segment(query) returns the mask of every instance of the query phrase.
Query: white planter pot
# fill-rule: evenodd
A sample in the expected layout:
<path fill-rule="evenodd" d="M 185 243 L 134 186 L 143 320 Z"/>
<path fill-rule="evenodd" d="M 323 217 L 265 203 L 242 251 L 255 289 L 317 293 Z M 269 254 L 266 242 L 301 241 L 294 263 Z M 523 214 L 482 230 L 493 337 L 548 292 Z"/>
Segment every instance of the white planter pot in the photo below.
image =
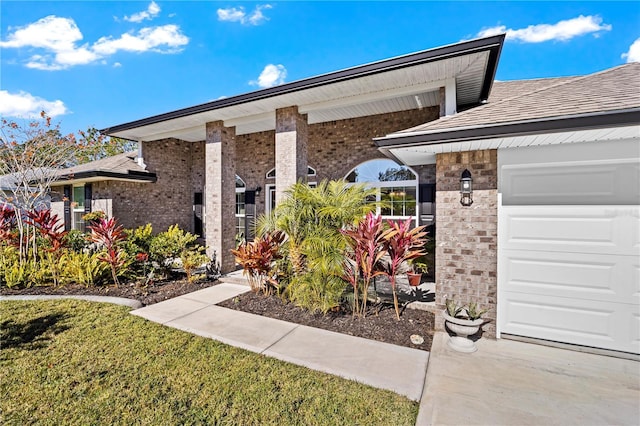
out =
<path fill-rule="evenodd" d="M 446 326 L 456 336 L 451 336 L 448 342 L 449 347 L 459 352 L 470 353 L 477 351 L 477 348 L 474 342 L 467 337 L 474 334 L 476 334 L 483 323 L 483 319 L 472 320 L 452 317 L 447 314 L 446 309 L 443 313 Z"/>

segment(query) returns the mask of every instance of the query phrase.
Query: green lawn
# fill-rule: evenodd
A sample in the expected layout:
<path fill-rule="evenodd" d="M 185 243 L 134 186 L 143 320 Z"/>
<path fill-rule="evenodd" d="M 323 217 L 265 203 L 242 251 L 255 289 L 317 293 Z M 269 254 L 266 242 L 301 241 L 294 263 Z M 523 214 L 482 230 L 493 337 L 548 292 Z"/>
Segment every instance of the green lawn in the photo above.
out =
<path fill-rule="evenodd" d="M 128 308 L 82 301 L 65 300 L 61 301 L 0 301 L 0 415 L 4 424 L 128 424 L 232 424 L 236 425 L 293 424 L 341 424 L 380 425 L 415 424 L 418 405 L 401 396 L 269 358 L 156 324 L 128 314 Z"/>

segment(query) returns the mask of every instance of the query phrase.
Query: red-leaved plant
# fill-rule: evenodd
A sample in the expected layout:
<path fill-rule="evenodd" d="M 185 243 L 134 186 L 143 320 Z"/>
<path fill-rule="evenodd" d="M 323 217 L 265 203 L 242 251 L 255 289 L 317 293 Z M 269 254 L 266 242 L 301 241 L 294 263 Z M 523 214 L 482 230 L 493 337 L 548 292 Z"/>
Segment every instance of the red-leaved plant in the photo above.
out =
<path fill-rule="evenodd" d="M 13 209 L 7 205 L 3 204 L 4 205 L 0 205 L 0 242 L 10 243 L 13 239 L 14 236 L 13 233 L 15 226 L 15 215 Z"/>
<path fill-rule="evenodd" d="M 426 232 L 423 232 L 424 226 L 412 228 L 413 219 L 408 219 L 404 221 L 388 221 L 390 228 L 385 232 L 384 239 L 384 245 L 390 259 L 385 272 L 390 277 L 394 300 L 394 306 L 398 320 L 400 319 L 397 295 L 396 290 L 396 276 L 400 265 L 404 262 L 424 255 L 423 247 L 426 242 Z"/>
<path fill-rule="evenodd" d="M 57 254 L 64 244 L 64 238 L 68 232 L 64 230 L 64 225 L 60 222 L 58 217 L 56 214 L 52 214 L 50 209 L 43 209 L 45 210 L 33 211 L 28 211 L 27 214 L 28 219 L 26 223 L 36 228 L 42 237 L 43 237 L 50 243 L 50 247 L 45 250 Z"/>
<path fill-rule="evenodd" d="M 126 265 L 126 251 L 119 245 L 127 238 L 122 226 L 118 225 L 114 217 L 109 219 L 100 219 L 90 226 L 91 233 L 89 237 L 91 241 L 104 247 L 105 251 L 99 255 L 98 259 L 110 265 L 113 280 L 116 287 L 119 287 L 118 274 L 118 270 Z"/>
<path fill-rule="evenodd" d="M 353 311 L 354 315 L 365 316 L 368 293 L 368 289 L 372 280 L 383 272 L 376 270 L 376 266 L 386 253 L 384 246 L 384 231 L 382 218 L 370 212 L 354 229 L 342 229 L 340 232 L 347 237 L 347 242 L 351 249 L 347 254 L 344 263 L 344 271 L 342 277 L 353 287 L 354 295 Z M 358 293 L 362 293 L 361 300 Z M 359 286 L 362 278 L 362 287 Z"/>
<path fill-rule="evenodd" d="M 56 287 L 59 283 L 60 270 L 59 265 L 64 243 L 64 239 L 67 233 L 64 229 L 64 225 L 59 220 L 57 214 L 52 214 L 50 209 L 33 211 L 26 211 L 27 219 L 25 223 L 30 226 L 34 227 L 43 238 L 49 242 L 49 247 L 44 249 L 48 252 L 44 258 L 48 264 L 50 270 L 52 274 L 53 282 Z M 37 245 L 34 240 L 34 262 L 37 256 Z"/>
<path fill-rule="evenodd" d="M 266 295 L 271 294 L 273 290 L 278 288 L 278 281 L 272 276 L 273 262 L 282 257 L 279 252 L 280 247 L 285 239 L 285 234 L 280 231 L 274 231 L 270 233 L 266 233 L 261 237 L 256 237 L 253 241 L 243 243 L 236 249 L 231 251 L 235 258 L 236 262 L 243 267 L 243 274 L 247 277 L 252 291 L 257 292 L 261 291 Z"/>

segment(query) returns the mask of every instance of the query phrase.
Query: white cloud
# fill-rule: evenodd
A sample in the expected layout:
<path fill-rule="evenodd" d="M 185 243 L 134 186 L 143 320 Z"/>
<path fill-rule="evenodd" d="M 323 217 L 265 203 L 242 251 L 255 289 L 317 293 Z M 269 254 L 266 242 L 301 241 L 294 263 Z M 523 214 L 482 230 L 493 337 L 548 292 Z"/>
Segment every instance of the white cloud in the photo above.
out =
<path fill-rule="evenodd" d="M 527 43 L 536 43 L 554 40 L 566 41 L 576 37 L 591 33 L 597 33 L 601 31 L 611 31 L 612 25 L 602 23 L 602 18 L 598 16 L 585 16 L 581 15 L 575 18 L 561 21 L 554 24 L 543 24 L 531 25 L 525 28 L 519 29 L 509 29 L 504 25 L 497 26 L 484 29 L 477 34 L 478 37 L 486 37 L 497 34 L 506 33 L 506 40 L 515 40 Z"/>
<path fill-rule="evenodd" d="M 151 1 L 147 9 L 147 10 L 134 14 L 130 16 L 125 16 L 123 19 L 126 21 L 137 23 L 141 22 L 144 20 L 150 20 L 156 17 L 160 13 L 161 9 L 155 1 Z"/>
<path fill-rule="evenodd" d="M 636 62 L 640 62 L 640 38 L 638 38 L 632 43 L 627 52 L 622 54 L 621 56 L 623 59 L 626 58 L 627 63 Z"/>
<path fill-rule="evenodd" d="M 162 53 L 176 53 L 189 42 L 189 38 L 183 34 L 177 25 L 168 25 L 142 28 L 136 33 L 126 33 L 115 39 L 111 36 L 101 38 L 92 45 L 87 44 L 81 45 L 76 44 L 84 38 L 73 19 L 58 17 L 52 15 L 17 29 L 10 33 L 5 41 L 0 41 L 0 48 L 17 48 L 28 47 L 42 50 L 34 54 L 26 61 L 25 66 L 29 68 L 44 70 L 59 70 L 78 65 L 82 65 L 96 62 L 119 51 L 141 52 L 152 51 Z M 156 10 L 151 7 L 156 3 L 152 3 L 148 10 Z"/>
<path fill-rule="evenodd" d="M 110 36 L 100 38 L 93 46 L 93 50 L 100 55 L 106 56 L 111 55 L 120 50 L 126 51 L 137 52 L 153 51 L 161 53 L 174 53 L 180 50 L 181 47 L 188 44 L 189 38 L 184 35 L 176 25 L 165 25 L 160 27 L 145 28 L 141 29 L 136 35 L 129 33 L 122 34 L 119 38 L 114 39 Z"/>
<path fill-rule="evenodd" d="M 58 51 L 74 49 L 77 41 L 82 40 L 83 37 L 79 29 L 73 20 L 68 18 L 62 18 L 51 15 L 41 19 L 24 27 L 20 27 L 7 37 L 7 41 L 0 41 L 0 47 L 13 48 L 18 48 L 27 46 L 43 48 Z"/>
<path fill-rule="evenodd" d="M 26 118 L 35 118 L 40 116 L 40 112 L 45 111 L 51 117 L 65 114 L 69 111 L 61 100 L 49 101 L 39 97 L 34 96 L 21 90 L 17 93 L 10 93 L 5 90 L 0 90 L 0 116 Z"/>
<path fill-rule="evenodd" d="M 280 64 L 276 65 L 272 64 L 267 64 L 263 70 L 256 81 L 251 81 L 250 84 L 259 86 L 261 88 L 268 88 L 274 86 L 279 85 L 284 83 L 287 75 L 287 71 L 284 66 Z"/>
<path fill-rule="evenodd" d="M 269 19 L 261 12 L 266 9 L 271 9 L 273 5 L 267 4 L 256 6 L 252 12 L 248 14 L 245 11 L 244 7 L 235 8 L 217 9 L 218 21 L 239 22 L 242 24 L 254 25 L 258 25 Z"/>
<path fill-rule="evenodd" d="M 122 67 L 122 64 L 119 62 L 115 62 L 113 65 L 114 68 L 117 68 Z"/>

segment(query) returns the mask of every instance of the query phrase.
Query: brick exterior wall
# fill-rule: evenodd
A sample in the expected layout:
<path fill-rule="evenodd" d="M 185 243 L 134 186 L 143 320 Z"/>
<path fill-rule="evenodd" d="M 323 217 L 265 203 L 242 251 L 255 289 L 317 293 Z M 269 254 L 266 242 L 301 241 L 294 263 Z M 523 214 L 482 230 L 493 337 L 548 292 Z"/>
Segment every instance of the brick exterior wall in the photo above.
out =
<path fill-rule="evenodd" d="M 490 309 L 483 317 L 490 321 L 482 327 L 486 336 L 495 338 L 496 300 L 497 294 L 497 150 L 485 150 L 456 153 L 439 154 L 436 159 L 437 178 L 436 187 L 436 212 L 437 222 L 436 245 L 436 303 L 439 311 L 444 308 L 445 298 L 453 298 L 463 305 L 474 300 L 483 309 Z M 460 204 L 459 182 L 461 174 L 465 168 L 471 172 L 473 179 L 473 205 L 466 208 Z M 436 327 L 441 330 L 445 327 L 442 318 L 438 314 Z"/>
<path fill-rule="evenodd" d="M 192 167 L 191 144 L 187 142 L 171 139 L 144 143 L 143 152 L 145 162 L 148 170 L 157 174 L 157 183 L 139 183 L 116 181 L 93 182 L 93 200 L 104 200 L 111 199 L 112 213 L 122 225 L 128 228 L 136 227 L 146 223 L 152 223 L 155 233 L 165 231 L 170 225 L 177 224 L 182 228 L 192 230 L 192 207 L 193 187 L 191 171 Z"/>
<path fill-rule="evenodd" d="M 193 192 L 204 192 L 205 178 L 205 142 L 188 142 L 171 139 L 143 142 L 143 157 L 148 170 L 157 173 L 157 183 L 136 183 L 112 181 L 93 182 L 93 200 L 112 200 L 112 214 L 126 227 L 133 228 L 149 222 L 154 226 L 154 232 L 160 232 L 177 223 L 180 227 L 193 232 Z M 308 125 L 308 139 L 307 150 L 308 164 L 316 169 L 318 174 L 315 180 L 343 178 L 349 171 L 364 161 L 385 157 L 379 151 L 371 139 L 411 127 L 439 118 L 439 107 L 421 109 Z M 267 179 L 265 174 L 275 166 L 275 130 L 235 136 L 235 171 L 245 182 L 248 190 L 261 186 L 264 190 L 256 199 L 256 214 L 265 213 L 266 184 L 275 184 L 275 179 Z M 435 183 L 435 165 L 413 167 L 419 175 L 421 183 Z"/>

